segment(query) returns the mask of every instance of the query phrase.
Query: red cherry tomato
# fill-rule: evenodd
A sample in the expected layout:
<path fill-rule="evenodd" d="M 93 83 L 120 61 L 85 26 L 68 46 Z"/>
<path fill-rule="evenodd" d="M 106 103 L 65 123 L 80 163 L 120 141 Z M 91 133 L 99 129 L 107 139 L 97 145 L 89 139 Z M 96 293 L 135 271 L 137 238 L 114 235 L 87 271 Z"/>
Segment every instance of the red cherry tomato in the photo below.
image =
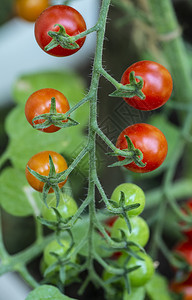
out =
<path fill-rule="evenodd" d="M 183 241 L 178 244 L 174 249 L 174 251 L 183 257 L 188 263 L 188 264 L 192 266 L 192 242 L 189 240 L 185 240 L 187 241 Z"/>
<path fill-rule="evenodd" d="M 49 155 L 51 155 L 55 168 L 56 173 L 64 172 L 67 168 L 67 164 L 63 156 L 62 156 L 56 152 L 52 151 L 42 151 L 33 156 L 28 162 L 26 168 L 26 172 L 25 170 L 27 180 L 31 187 L 40 192 L 43 192 L 44 182 L 39 180 L 30 173 L 27 167 L 28 166 L 33 170 L 40 174 L 41 175 L 48 176 L 49 174 L 50 169 L 49 160 Z M 60 188 L 66 183 L 66 179 L 65 181 L 58 184 L 59 188 Z M 52 188 L 50 188 L 49 193 L 50 193 L 54 192 Z"/>
<path fill-rule="evenodd" d="M 188 209 L 192 214 L 192 199 L 190 199 L 185 203 L 185 207 L 182 208 L 182 211 L 186 214 L 188 214 L 188 210 L 187 212 Z M 187 235 L 188 239 L 192 241 L 192 228 L 188 228 L 190 229 L 183 229 L 182 231 L 185 235 L 186 237 Z M 183 222 L 182 223 L 183 225 Z"/>
<path fill-rule="evenodd" d="M 33 118 L 42 114 L 48 113 L 50 112 L 51 102 L 51 98 L 54 97 L 56 101 L 56 109 L 58 113 L 63 113 L 67 112 L 70 108 L 68 101 L 64 95 L 60 92 L 54 89 L 49 88 L 45 88 L 37 91 L 32 94 L 28 99 L 25 106 L 25 114 L 28 121 L 33 126 L 32 122 Z M 61 129 L 60 127 L 56 127 L 55 125 L 50 125 L 48 128 L 40 129 L 41 131 L 50 133 L 55 132 Z M 35 124 L 40 124 L 44 122 L 43 118 L 42 120 L 37 120 L 36 119 Z"/>
<path fill-rule="evenodd" d="M 45 51 L 44 48 L 51 42 L 52 38 L 48 34 L 49 31 L 53 31 L 58 32 L 59 30 L 59 26 L 53 27 L 57 24 L 60 24 L 65 28 L 66 32 L 69 36 L 74 36 L 86 30 L 86 24 L 82 16 L 78 11 L 73 8 L 69 6 L 63 5 L 55 5 L 49 7 L 41 13 L 36 21 L 35 26 L 35 34 L 36 40 L 42 50 L 51 55 L 61 57 L 68 56 L 73 54 L 79 50 L 84 45 L 85 37 L 79 39 L 75 42 L 80 46 L 76 49 L 70 49 L 64 48 L 59 45 L 49 51 Z"/>
<path fill-rule="evenodd" d="M 16 0 L 15 5 L 17 15 L 25 20 L 29 21 L 30 22 L 35 22 L 38 17 L 42 11 L 46 9 L 49 5 L 49 1 L 47 0 Z"/>
<path fill-rule="evenodd" d="M 111 217 L 105 220 L 105 224 L 110 227 L 112 227 L 116 220 L 117 220 L 118 216 L 114 216 L 112 217 Z"/>
<path fill-rule="evenodd" d="M 170 286 L 171 290 L 176 293 L 182 294 L 183 297 L 181 298 L 184 300 L 192 300 L 192 274 L 189 274 L 189 277 L 185 280 L 181 282 L 172 282 Z"/>
<path fill-rule="evenodd" d="M 121 82 L 124 86 L 125 85 L 130 83 L 129 78 L 130 73 L 133 71 L 135 72 L 135 76 L 141 76 L 144 84 L 142 90 L 146 98 L 143 100 L 136 96 L 129 98 L 123 98 L 127 103 L 133 107 L 140 110 L 153 110 L 158 108 L 165 104 L 170 97 L 172 92 L 173 86 L 172 78 L 168 70 L 163 66 L 155 62 L 149 61 L 140 61 L 135 63 L 126 69 L 122 77 Z M 138 81 L 140 79 L 135 79 Z"/>
<path fill-rule="evenodd" d="M 122 150 L 128 147 L 125 135 L 128 135 L 135 147 L 142 151 L 143 155 L 142 162 L 147 164 L 143 167 L 138 166 L 133 162 L 124 166 L 126 168 L 134 172 L 140 173 L 144 173 L 152 171 L 159 167 L 162 164 L 166 157 L 168 149 L 167 141 L 163 133 L 157 128 L 151 125 L 143 123 L 139 123 L 130 126 L 124 129 L 119 136 L 117 140 L 116 147 Z M 120 161 L 125 159 L 120 155 L 118 158 Z"/>

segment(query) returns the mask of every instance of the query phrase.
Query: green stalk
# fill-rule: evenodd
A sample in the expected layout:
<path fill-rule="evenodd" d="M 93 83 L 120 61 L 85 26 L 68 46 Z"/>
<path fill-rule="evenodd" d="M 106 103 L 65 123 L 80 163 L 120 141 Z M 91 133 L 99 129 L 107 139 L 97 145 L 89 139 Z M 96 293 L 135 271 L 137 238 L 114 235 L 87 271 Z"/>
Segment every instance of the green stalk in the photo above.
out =
<path fill-rule="evenodd" d="M 93 69 L 92 79 L 90 89 L 90 97 L 91 95 L 90 104 L 90 108 L 89 131 L 89 178 L 88 197 L 92 197 L 89 206 L 89 221 L 88 244 L 89 249 L 88 260 L 88 268 L 91 276 L 94 276 L 93 257 L 94 259 L 94 243 L 93 239 L 94 221 L 96 213 L 95 202 L 95 188 L 96 166 L 96 133 L 95 129 L 97 128 L 97 93 L 99 84 L 100 74 L 98 70 L 102 68 L 102 61 L 103 45 L 107 16 L 110 3 L 110 0 L 104 0 L 102 3 L 100 14 L 98 21 L 97 41 Z"/>
<path fill-rule="evenodd" d="M 148 0 L 148 4 L 151 11 L 152 20 L 157 34 L 157 37 L 161 43 L 165 57 L 170 67 L 170 70 L 172 74 L 174 83 L 174 95 L 176 99 L 180 101 L 182 99 L 183 102 L 190 102 L 192 93 L 191 76 L 191 70 L 188 57 L 185 46 L 181 37 L 179 25 L 176 18 L 173 6 L 171 0 Z"/>

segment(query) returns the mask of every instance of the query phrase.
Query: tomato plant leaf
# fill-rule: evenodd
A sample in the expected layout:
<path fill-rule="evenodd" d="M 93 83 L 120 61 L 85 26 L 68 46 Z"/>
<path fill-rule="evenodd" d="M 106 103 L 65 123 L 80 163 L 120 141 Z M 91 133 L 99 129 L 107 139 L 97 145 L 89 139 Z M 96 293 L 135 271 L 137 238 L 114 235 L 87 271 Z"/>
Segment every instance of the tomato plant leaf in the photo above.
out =
<path fill-rule="evenodd" d="M 9 167 L 4 170 L 1 174 L 0 178 L 0 182 L 1 198 L 0 203 L 4 210 L 9 213 L 15 216 L 21 216 L 38 215 L 41 204 L 41 200 L 38 192 L 30 188 L 25 177 L 25 172 Z"/>
<path fill-rule="evenodd" d="M 49 285 L 43 285 L 35 289 L 31 292 L 29 294 L 26 299 L 27 300 L 44 300 L 48 299 L 55 300 L 74 300 L 76 299 L 72 298 L 66 296 L 62 294 L 61 293 L 56 287 Z"/>

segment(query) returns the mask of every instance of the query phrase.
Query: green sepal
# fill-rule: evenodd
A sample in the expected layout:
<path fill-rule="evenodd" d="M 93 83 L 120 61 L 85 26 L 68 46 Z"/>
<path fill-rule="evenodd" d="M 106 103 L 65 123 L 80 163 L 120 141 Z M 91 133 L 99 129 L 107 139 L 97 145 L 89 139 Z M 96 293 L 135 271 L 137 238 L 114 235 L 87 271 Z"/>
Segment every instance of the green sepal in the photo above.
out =
<path fill-rule="evenodd" d="M 134 75 L 134 71 L 132 71 L 129 76 L 129 79 L 130 83 L 125 85 L 120 85 L 122 86 L 113 92 L 114 93 L 109 94 L 109 96 L 114 97 L 133 98 L 131 97 L 137 96 L 142 100 L 146 99 L 144 94 L 141 90 L 143 87 L 143 81 L 142 77 Z M 136 78 L 139 79 L 139 82 L 136 81 Z"/>
<path fill-rule="evenodd" d="M 47 202 L 47 196 L 50 188 L 50 184 L 48 184 L 47 181 L 44 185 L 43 190 L 42 197 L 43 195 L 43 201 L 47 208 L 49 208 Z"/>
<path fill-rule="evenodd" d="M 108 166 L 109 167 L 115 167 L 122 166 L 132 163 L 134 161 L 133 158 L 127 158 L 121 161 L 116 162 Z"/>
<path fill-rule="evenodd" d="M 47 182 L 47 178 L 49 177 L 42 175 L 41 175 L 37 172 L 33 170 L 28 166 L 27 167 L 28 171 L 35 177 L 40 181 L 45 182 Z"/>
<path fill-rule="evenodd" d="M 48 34 L 52 39 L 52 41 L 46 46 L 44 48 L 45 51 L 49 51 L 54 48 L 58 46 L 59 45 L 63 48 L 67 49 L 71 49 L 71 50 L 80 48 L 79 47 L 79 45 L 74 41 L 74 37 L 71 37 L 71 36 L 67 34 L 65 29 L 62 25 L 58 24 L 55 24 L 54 27 L 59 26 L 59 28 L 60 28 L 58 32 L 53 31 L 49 31 Z"/>
<path fill-rule="evenodd" d="M 52 125 L 62 128 L 66 128 L 74 126 L 79 125 L 79 122 L 76 121 L 69 117 L 65 117 L 65 114 L 55 113 L 56 114 L 47 113 L 46 114 L 42 114 L 33 118 L 32 122 L 33 124 L 33 128 L 38 130 L 39 129 L 43 129 L 47 128 Z M 35 124 L 36 119 L 37 120 L 45 120 L 44 122 L 39 124 Z M 64 121 L 66 122 L 63 122 Z"/>
<path fill-rule="evenodd" d="M 66 267 L 62 266 L 59 271 L 59 277 L 60 279 L 62 284 L 64 284 L 66 280 L 66 273 L 65 268 Z"/>
<path fill-rule="evenodd" d="M 37 216 L 37 219 L 41 224 L 54 229 L 55 227 L 56 229 L 57 223 L 58 222 L 53 221 L 49 221 L 39 216 Z"/>

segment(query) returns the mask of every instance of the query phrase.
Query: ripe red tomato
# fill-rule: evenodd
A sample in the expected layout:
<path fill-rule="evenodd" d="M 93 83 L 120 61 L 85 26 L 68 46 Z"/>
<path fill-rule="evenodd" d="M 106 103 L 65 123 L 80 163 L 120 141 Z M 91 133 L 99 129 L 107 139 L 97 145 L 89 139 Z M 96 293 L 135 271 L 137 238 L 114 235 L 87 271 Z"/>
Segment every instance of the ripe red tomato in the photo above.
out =
<path fill-rule="evenodd" d="M 188 209 L 191 213 L 192 211 L 192 199 L 190 199 L 185 203 L 185 207 L 182 208 L 182 211 L 186 214 L 188 214 L 188 210 L 187 212 Z M 192 228 L 188 228 L 190 229 L 183 229 L 182 231 L 185 235 L 186 236 L 192 241 Z M 183 222 L 182 223 L 183 225 Z"/>
<path fill-rule="evenodd" d="M 139 123 L 130 126 L 124 129 L 119 136 L 117 140 L 116 147 L 122 150 L 128 147 L 125 135 L 128 135 L 135 147 L 142 151 L 143 157 L 142 162 L 147 164 L 143 167 L 138 166 L 133 162 L 124 166 L 126 168 L 134 172 L 140 173 L 144 173 L 152 171 L 159 167 L 162 164 L 166 157 L 168 149 L 167 141 L 163 133 L 157 128 L 151 125 L 143 123 Z M 120 161 L 125 159 L 120 155 L 118 158 Z"/>
<path fill-rule="evenodd" d="M 63 156 L 62 156 L 56 152 L 52 151 L 43 151 L 34 155 L 28 162 L 26 168 L 26 172 L 25 170 L 27 180 L 30 185 L 36 190 L 40 192 L 44 191 L 43 190 L 44 182 L 43 182 L 39 180 L 30 173 L 27 167 L 28 166 L 33 170 L 40 174 L 41 175 L 48 176 L 49 174 L 50 169 L 49 160 L 49 155 L 51 155 L 55 168 L 56 173 L 64 172 L 67 168 L 67 164 Z M 65 181 L 58 184 L 59 188 L 60 188 L 66 183 L 66 179 Z M 52 188 L 50 188 L 49 193 L 50 193 L 54 192 Z"/>
<path fill-rule="evenodd" d="M 145 99 L 143 100 L 136 96 L 129 98 L 123 98 L 127 103 L 133 107 L 140 110 L 153 110 L 158 108 L 165 104 L 170 97 L 172 92 L 173 86 L 172 78 L 168 70 L 163 66 L 155 62 L 151 61 L 140 61 L 136 63 L 127 68 L 122 77 L 121 82 L 124 86 L 125 85 L 130 83 L 129 78 L 130 73 L 133 71 L 135 72 L 135 76 L 141 76 L 143 80 L 143 86 L 142 91 L 145 95 Z M 138 81 L 140 79 L 135 79 Z"/>
<path fill-rule="evenodd" d="M 188 263 L 188 264 L 192 266 L 192 242 L 189 240 L 185 240 L 187 241 L 183 241 L 178 244 L 174 249 L 174 251 L 182 256 Z"/>
<path fill-rule="evenodd" d="M 181 298 L 184 300 L 192 300 L 192 274 L 189 274 L 189 277 L 185 280 L 181 282 L 172 282 L 170 286 L 171 290 L 176 293 L 182 294 L 183 297 Z"/>
<path fill-rule="evenodd" d="M 59 45 L 49 51 L 45 51 L 44 48 L 51 42 L 52 38 L 48 35 L 48 31 L 52 31 L 59 32 L 59 26 L 53 27 L 57 24 L 60 24 L 65 28 L 66 32 L 69 36 L 74 36 L 86 30 L 86 24 L 82 16 L 78 11 L 73 8 L 69 6 L 63 5 L 55 5 L 48 8 L 42 12 L 36 21 L 35 26 L 35 34 L 36 40 L 42 50 L 51 55 L 60 57 L 67 56 L 71 55 L 78 51 L 83 45 L 85 40 L 85 36 L 75 42 L 80 46 L 76 49 L 70 49 L 64 48 Z"/>
<path fill-rule="evenodd" d="M 27 119 L 29 123 L 33 126 L 32 122 L 33 118 L 42 114 L 49 113 L 50 111 L 51 102 L 51 98 L 54 97 L 56 101 L 56 109 L 58 113 L 66 113 L 70 108 L 68 101 L 64 95 L 60 92 L 54 89 L 49 88 L 45 88 L 37 91 L 32 94 L 28 99 L 25 106 L 25 114 Z M 52 125 L 47 128 L 41 129 L 39 129 L 39 130 L 50 133 L 55 132 L 61 129 L 60 127 L 56 127 L 55 125 Z M 42 120 L 37 120 L 36 119 L 35 124 L 40 124 L 44 122 L 43 118 Z"/>
<path fill-rule="evenodd" d="M 30 22 L 35 22 L 38 17 L 42 11 L 46 9 L 49 5 L 49 1 L 47 0 L 16 0 L 15 6 L 17 15 L 25 20 L 29 21 Z"/>

